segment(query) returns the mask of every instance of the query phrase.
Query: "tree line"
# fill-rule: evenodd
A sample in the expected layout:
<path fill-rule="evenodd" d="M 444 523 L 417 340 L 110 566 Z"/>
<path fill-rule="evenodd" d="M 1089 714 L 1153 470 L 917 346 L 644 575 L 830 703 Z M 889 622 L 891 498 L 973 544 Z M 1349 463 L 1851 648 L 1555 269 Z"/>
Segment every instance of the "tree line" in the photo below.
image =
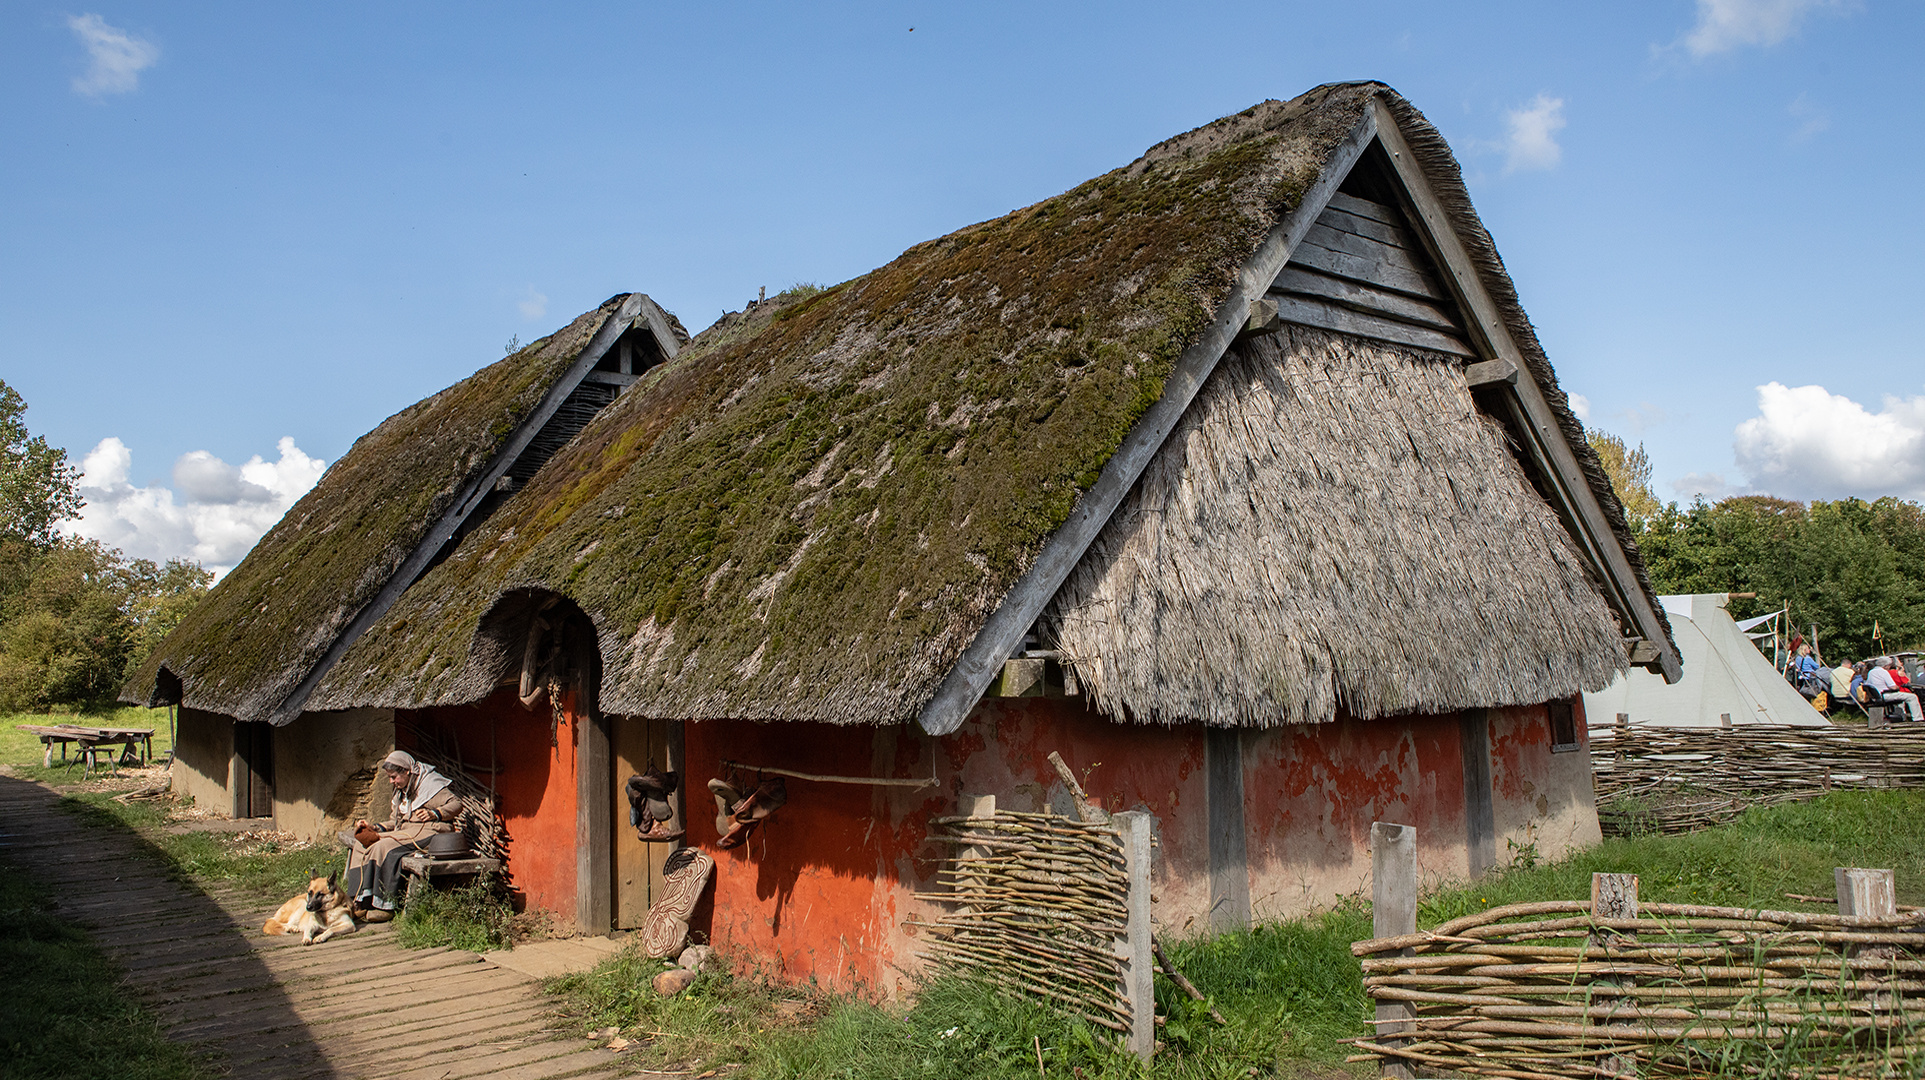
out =
<path fill-rule="evenodd" d="M 1732 599 L 1727 610 L 1740 619 L 1789 607 L 1792 625 L 1808 635 L 1815 624 L 1823 657 L 1833 663 L 1925 647 L 1925 506 L 1887 496 L 1870 502 L 1855 498 L 1804 503 L 1765 496 L 1733 496 L 1711 503 L 1695 499 L 1690 506 L 1660 502 L 1650 490 L 1650 465 L 1641 445 L 1633 450 L 1615 436 L 1593 430 L 1587 434 L 1626 507 L 1630 529 L 1642 552 L 1655 589 L 1661 593 L 1756 593 L 1755 598 Z"/>
<path fill-rule="evenodd" d="M 0 712 L 110 707 L 123 681 L 208 590 L 214 576 L 191 560 L 130 559 L 117 549 L 61 533 L 57 526 L 78 514 L 84 504 L 76 488 L 79 475 L 63 451 L 30 434 L 25 422 L 26 403 L 19 393 L 0 380 Z"/>

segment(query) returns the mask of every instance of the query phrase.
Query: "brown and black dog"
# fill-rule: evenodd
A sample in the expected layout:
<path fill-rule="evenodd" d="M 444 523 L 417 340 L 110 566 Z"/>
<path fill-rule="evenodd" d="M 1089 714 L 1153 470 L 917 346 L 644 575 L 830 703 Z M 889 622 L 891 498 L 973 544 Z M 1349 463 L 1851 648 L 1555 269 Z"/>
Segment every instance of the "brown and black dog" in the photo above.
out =
<path fill-rule="evenodd" d="M 316 877 L 311 880 L 305 893 L 289 900 L 263 925 L 263 933 L 269 935 L 301 933 L 304 946 L 326 941 L 331 937 L 352 932 L 357 928 L 350 912 L 350 897 L 338 887 L 337 874 L 324 878 Z"/>

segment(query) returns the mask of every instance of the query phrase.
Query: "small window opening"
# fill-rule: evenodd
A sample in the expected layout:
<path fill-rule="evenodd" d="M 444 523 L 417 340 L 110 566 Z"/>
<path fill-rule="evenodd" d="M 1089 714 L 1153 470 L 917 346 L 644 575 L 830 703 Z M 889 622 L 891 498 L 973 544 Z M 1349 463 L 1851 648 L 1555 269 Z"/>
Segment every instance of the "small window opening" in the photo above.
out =
<path fill-rule="evenodd" d="M 1551 734 L 1552 752 L 1567 752 L 1578 751 L 1580 747 L 1572 703 L 1567 700 L 1546 703 Z"/>

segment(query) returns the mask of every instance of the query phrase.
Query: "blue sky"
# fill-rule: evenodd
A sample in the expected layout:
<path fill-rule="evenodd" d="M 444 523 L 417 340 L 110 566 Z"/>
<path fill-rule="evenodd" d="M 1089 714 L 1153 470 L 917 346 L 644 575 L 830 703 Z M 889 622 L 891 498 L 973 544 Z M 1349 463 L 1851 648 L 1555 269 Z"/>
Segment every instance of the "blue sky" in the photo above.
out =
<path fill-rule="evenodd" d="M 1794 498 L 1925 494 L 1925 269 L 1917 125 L 1925 4 L 1744 0 L 1618 4 L 1183 4 L 465 5 L 45 4 L 15 0 L 0 18 L 0 376 L 28 398 L 30 426 L 89 465 L 89 532 L 148 556 L 184 554 L 228 566 L 320 471 L 380 420 L 620 291 L 646 290 L 696 331 L 766 287 L 849 279 L 921 241 L 1046 197 L 1130 160 L 1155 141 L 1252 104 L 1337 79 L 1380 78 L 1424 110 L 1449 139 L 1565 386 L 1588 404 L 1589 422 L 1648 447 L 1663 498 L 1762 490 Z"/>

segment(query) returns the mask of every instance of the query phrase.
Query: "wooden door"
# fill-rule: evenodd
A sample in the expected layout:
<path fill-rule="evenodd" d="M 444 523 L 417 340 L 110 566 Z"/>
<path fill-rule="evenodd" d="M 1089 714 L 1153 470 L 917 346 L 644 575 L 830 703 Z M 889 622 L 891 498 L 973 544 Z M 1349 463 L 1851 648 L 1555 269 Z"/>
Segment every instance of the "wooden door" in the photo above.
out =
<path fill-rule="evenodd" d="M 232 805 L 231 816 L 235 818 L 255 818 L 272 817 L 274 813 L 273 800 L 274 770 L 272 725 L 262 722 L 235 722 L 233 763 L 230 774 Z"/>
<path fill-rule="evenodd" d="M 611 877 L 614 893 L 612 911 L 614 929 L 632 929 L 640 927 L 653 900 L 660 895 L 662 864 L 676 844 L 643 842 L 637 838 L 636 830 L 630 823 L 626 787 L 628 778 L 645 770 L 650 765 L 667 772 L 680 766 L 679 746 L 670 749 L 671 722 L 611 716 L 611 757 L 614 768 L 612 787 L 614 819 L 611 830 L 614 865 Z M 678 794 L 670 803 L 679 812 L 681 805 Z"/>

